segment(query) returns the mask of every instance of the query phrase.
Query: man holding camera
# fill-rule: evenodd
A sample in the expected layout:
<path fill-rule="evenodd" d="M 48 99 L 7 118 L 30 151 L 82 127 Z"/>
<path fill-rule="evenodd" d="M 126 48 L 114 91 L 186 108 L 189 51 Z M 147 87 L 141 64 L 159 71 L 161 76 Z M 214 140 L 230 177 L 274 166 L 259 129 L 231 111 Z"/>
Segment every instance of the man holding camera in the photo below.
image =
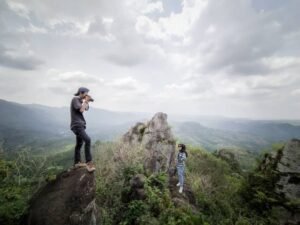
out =
<path fill-rule="evenodd" d="M 91 138 L 87 134 L 85 130 L 86 128 L 86 122 L 82 112 L 89 110 L 89 102 L 95 101 L 88 95 L 89 89 L 84 87 L 80 87 L 76 93 L 75 93 L 70 105 L 71 121 L 70 128 L 76 136 L 76 143 L 74 157 L 74 167 L 86 167 L 89 172 L 93 172 L 95 170 L 95 166 L 92 161 L 92 157 L 90 147 L 91 149 Z M 81 148 L 85 141 L 85 155 L 86 163 L 81 162 Z"/>

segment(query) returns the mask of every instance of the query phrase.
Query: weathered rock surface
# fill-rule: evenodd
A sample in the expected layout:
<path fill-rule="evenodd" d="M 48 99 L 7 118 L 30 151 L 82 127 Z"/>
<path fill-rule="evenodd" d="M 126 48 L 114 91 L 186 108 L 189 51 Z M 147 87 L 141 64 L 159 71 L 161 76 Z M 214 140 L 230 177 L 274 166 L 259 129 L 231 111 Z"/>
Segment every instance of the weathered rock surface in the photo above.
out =
<path fill-rule="evenodd" d="M 271 169 L 276 172 L 277 176 L 276 181 L 274 185 L 275 187 L 274 192 L 278 194 L 282 200 L 282 205 L 273 208 L 278 211 L 280 224 L 300 224 L 300 159 L 300 139 L 293 139 L 287 142 L 283 148 L 272 154 L 266 154 L 264 159 L 260 167 L 262 171 Z"/>
<path fill-rule="evenodd" d="M 148 170 L 152 173 L 162 171 L 169 172 L 173 173 L 175 166 L 175 146 L 176 142 L 167 121 L 167 114 L 160 112 L 155 114 L 151 120 L 146 123 L 139 122 L 123 135 L 122 140 L 124 144 L 135 145 L 142 145 L 145 150 L 145 154 L 146 158 L 144 166 Z"/>
<path fill-rule="evenodd" d="M 100 224 L 98 220 L 99 216 L 96 203 L 95 202 L 95 194 L 96 186 L 94 173 L 90 173 L 84 168 L 79 168 L 75 169 L 70 169 L 59 174 L 56 179 L 50 182 L 36 193 L 31 200 L 28 215 L 24 216 L 21 225 L 95 225 Z"/>
<path fill-rule="evenodd" d="M 293 139 L 284 146 L 283 150 L 278 153 L 276 157 L 279 159 L 277 165 L 276 169 L 279 173 L 280 176 L 278 182 L 276 183 L 276 187 L 275 191 L 286 199 L 290 202 L 298 202 L 298 203 L 290 206 L 290 209 L 282 209 L 281 212 L 282 214 L 279 219 L 281 224 L 295 224 L 300 225 L 300 139 Z"/>
<path fill-rule="evenodd" d="M 282 151 L 282 155 L 280 156 L 280 160 L 278 161 L 276 170 L 281 174 L 279 181 L 277 183 L 277 189 L 276 191 L 281 194 L 281 193 L 285 195 L 285 197 L 289 199 L 300 198 L 300 140 L 296 139 L 293 139 L 285 145 L 283 150 Z"/>

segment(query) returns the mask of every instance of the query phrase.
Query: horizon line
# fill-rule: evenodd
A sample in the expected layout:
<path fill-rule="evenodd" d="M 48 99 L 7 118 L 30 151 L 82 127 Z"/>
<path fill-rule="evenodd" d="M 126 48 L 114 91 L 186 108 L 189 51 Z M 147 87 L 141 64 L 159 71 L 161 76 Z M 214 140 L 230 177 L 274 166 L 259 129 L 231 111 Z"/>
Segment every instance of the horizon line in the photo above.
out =
<path fill-rule="evenodd" d="M 215 115 L 217 114 L 212 115 L 208 114 L 187 114 L 177 113 L 179 114 L 173 113 L 168 113 L 168 115 L 181 116 L 201 117 L 222 117 L 225 119 L 232 119 L 247 120 L 266 121 L 300 121 L 300 118 L 259 118 L 241 117 L 233 117 L 221 115 Z M 68 106 L 54 106 L 46 105 L 38 103 L 24 103 L 13 101 L 8 100 L 1 98 L 0 99 L 0 100 L 12 103 L 23 105 L 37 105 L 45 107 L 56 108 L 68 108 Z M 106 111 L 122 113 L 137 113 L 152 114 L 157 112 L 134 111 L 118 111 L 110 109 L 101 108 L 97 107 L 92 107 L 95 109 Z M 162 111 L 156 111 L 159 112 L 164 112 Z"/>

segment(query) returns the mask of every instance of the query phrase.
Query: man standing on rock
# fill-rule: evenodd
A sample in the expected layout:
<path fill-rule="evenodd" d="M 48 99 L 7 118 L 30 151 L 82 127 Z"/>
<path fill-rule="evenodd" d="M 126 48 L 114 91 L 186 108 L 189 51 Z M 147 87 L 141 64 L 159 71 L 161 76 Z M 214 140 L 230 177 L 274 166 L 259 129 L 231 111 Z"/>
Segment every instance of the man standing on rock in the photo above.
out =
<path fill-rule="evenodd" d="M 76 143 L 74 157 L 74 167 L 86 167 L 89 172 L 95 171 L 95 167 L 92 161 L 92 157 L 90 147 L 91 149 L 91 138 L 87 134 L 85 130 L 86 128 L 86 122 L 83 115 L 83 112 L 89 110 L 89 102 L 94 100 L 88 95 L 89 89 L 84 87 L 80 87 L 76 93 L 75 93 L 70 105 L 71 121 L 70 128 L 76 136 Z M 81 162 L 81 148 L 85 141 L 85 155 L 86 163 Z"/>

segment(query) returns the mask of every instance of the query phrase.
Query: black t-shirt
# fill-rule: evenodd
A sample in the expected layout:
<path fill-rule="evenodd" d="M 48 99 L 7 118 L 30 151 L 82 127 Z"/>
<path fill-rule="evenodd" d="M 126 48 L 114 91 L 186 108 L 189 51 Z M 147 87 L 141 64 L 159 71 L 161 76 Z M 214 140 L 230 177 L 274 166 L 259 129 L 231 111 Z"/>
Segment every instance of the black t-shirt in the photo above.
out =
<path fill-rule="evenodd" d="M 85 119 L 83 115 L 83 112 L 80 112 L 80 108 L 82 107 L 82 102 L 83 102 L 81 98 L 76 96 L 72 99 L 70 106 L 71 121 L 70 125 L 70 129 L 74 128 L 75 126 L 78 127 L 86 127 L 86 123 Z M 87 106 L 87 108 L 86 111 L 88 108 Z"/>

